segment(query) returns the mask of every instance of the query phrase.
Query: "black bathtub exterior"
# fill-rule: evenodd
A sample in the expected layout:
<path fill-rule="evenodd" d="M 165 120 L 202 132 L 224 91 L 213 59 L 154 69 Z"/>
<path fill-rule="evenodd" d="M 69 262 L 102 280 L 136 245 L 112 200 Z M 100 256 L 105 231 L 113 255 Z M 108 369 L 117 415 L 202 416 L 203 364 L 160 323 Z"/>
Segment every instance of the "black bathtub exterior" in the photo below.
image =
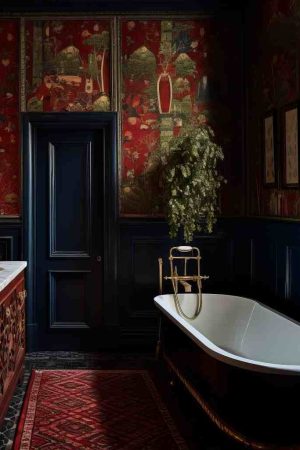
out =
<path fill-rule="evenodd" d="M 250 371 L 246 369 L 233 366 L 215 359 L 198 346 L 175 324 L 161 313 L 161 333 L 159 354 L 162 359 L 187 387 L 190 392 L 196 399 L 220 428 L 232 437 L 251 448 L 272 448 L 279 446 L 284 446 L 288 448 L 295 444 L 300 444 L 299 420 L 296 412 L 300 401 L 300 376 L 294 375 L 270 374 Z"/>

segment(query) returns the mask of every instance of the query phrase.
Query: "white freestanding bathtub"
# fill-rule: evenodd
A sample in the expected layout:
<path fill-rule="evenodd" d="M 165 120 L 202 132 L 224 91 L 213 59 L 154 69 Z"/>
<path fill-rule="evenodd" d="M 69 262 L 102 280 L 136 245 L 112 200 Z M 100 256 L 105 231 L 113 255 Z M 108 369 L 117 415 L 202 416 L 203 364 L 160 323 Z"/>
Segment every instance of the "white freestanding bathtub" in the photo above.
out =
<path fill-rule="evenodd" d="M 300 324 L 251 299 L 228 295 L 204 293 L 202 297 L 202 308 L 198 317 L 193 320 L 186 320 L 178 314 L 172 294 L 156 296 L 154 300 L 156 305 L 160 310 L 162 322 L 160 343 L 162 356 L 169 366 L 198 401 L 214 422 L 225 432 L 249 448 L 273 448 L 280 444 L 292 448 L 300 448 L 300 433 L 297 415 L 292 411 L 299 408 L 300 398 Z M 192 315 L 195 309 L 196 294 L 178 294 L 183 311 L 188 315 Z"/>
<path fill-rule="evenodd" d="M 214 357 L 224 362 L 250 370 L 261 371 L 271 373 L 279 373 L 300 374 L 300 325 L 276 312 L 251 299 L 228 295 L 206 293 L 202 295 L 202 310 L 196 319 L 188 321 L 181 317 L 176 310 L 173 295 L 163 295 L 155 297 L 155 302 L 159 309 L 173 321 L 205 351 Z M 196 294 L 179 294 L 179 299 L 184 312 L 191 316 L 195 308 Z"/>

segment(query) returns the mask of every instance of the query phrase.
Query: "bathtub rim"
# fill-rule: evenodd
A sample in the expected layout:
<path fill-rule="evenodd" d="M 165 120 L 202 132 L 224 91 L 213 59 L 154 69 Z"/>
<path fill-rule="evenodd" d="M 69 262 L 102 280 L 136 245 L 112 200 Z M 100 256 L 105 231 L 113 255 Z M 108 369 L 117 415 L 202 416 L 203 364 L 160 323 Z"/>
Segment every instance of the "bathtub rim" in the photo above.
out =
<path fill-rule="evenodd" d="M 246 370 L 257 372 L 272 374 L 283 374 L 293 376 L 300 376 L 300 364 L 298 365 L 277 364 L 254 360 L 240 356 L 223 349 L 215 344 L 207 338 L 199 331 L 192 326 L 188 321 L 179 315 L 174 306 L 174 310 L 170 311 L 163 306 L 159 300 L 162 297 L 173 296 L 173 294 L 162 294 L 154 297 L 154 301 L 159 310 L 170 319 L 173 323 L 177 324 L 182 331 L 187 335 L 204 351 L 211 356 L 224 363 Z M 243 297 L 229 294 L 211 293 L 204 293 L 202 294 L 224 295 L 241 299 L 250 300 L 264 308 L 300 326 L 299 322 L 258 301 L 248 297 Z M 198 334 L 201 339 L 197 338 Z"/>

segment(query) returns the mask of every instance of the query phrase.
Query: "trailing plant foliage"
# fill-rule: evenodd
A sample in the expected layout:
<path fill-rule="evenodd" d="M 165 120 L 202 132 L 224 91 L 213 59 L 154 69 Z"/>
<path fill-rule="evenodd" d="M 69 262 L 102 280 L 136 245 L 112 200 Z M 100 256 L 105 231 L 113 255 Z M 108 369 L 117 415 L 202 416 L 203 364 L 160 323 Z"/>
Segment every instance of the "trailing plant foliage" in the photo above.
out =
<path fill-rule="evenodd" d="M 213 130 L 208 125 L 202 125 L 180 136 L 172 139 L 168 147 L 162 148 L 156 154 L 162 167 L 162 177 L 167 218 L 169 225 L 171 238 L 176 237 L 182 225 L 184 233 L 184 240 L 188 242 L 192 241 L 194 233 L 202 229 L 200 222 L 201 217 L 205 222 L 205 231 L 212 232 L 218 209 L 218 193 L 222 183 L 227 181 L 218 173 L 217 163 L 224 158 L 222 148 L 215 143 Z"/>

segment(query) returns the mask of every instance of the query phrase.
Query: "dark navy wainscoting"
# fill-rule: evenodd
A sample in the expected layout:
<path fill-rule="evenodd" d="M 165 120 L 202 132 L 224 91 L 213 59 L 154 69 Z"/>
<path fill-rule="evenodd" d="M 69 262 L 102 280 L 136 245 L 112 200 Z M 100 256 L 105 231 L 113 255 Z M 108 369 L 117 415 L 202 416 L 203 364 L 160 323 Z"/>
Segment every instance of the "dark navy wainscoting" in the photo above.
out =
<path fill-rule="evenodd" d="M 118 275 L 119 299 L 122 337 L 123 341 L 142 342 L 155 335 L 157 324 L 157 312 L 153 303 L 153 297 L 158 294 L 158 257 L 162 256 L 164 260 L 164 273 L 169 275 L 168 251 L 171 246 L 182 244 L 182 241 L 171 241 L 168 235 L 168 226 L 164 221 L 128 220 L 120 220 L 120 247 Z M 202 272 L 211 276 L 210 280 L 205 282 L 205 289 L 221 292 L 225 290 L 232 275 L 227 261 L 232 252 L 231 243 L 224 231 L 220 230 L 212 235 L 200 235 L 196 237 L 194 244 L 200 247 L 203 258 L 202 263 Z M 170 291 L 170 285 L 166 281 L 165 292 Z"/>
<path fill-rule="evenodd" d="M 203 286 L 205 292 L 222 292 L 254 298 L 300 321 L 300 223 L 247 218 L 243 219 L 221 219 L 212 235 L 198 235 L 192 245 L 200 247 L 202 258 L 202 273 L 211 277 Z M 122 219 L 120 223 L 120 243 L 118 267 L 118 278 L 121 334 L 123 343 L 131 342 L 137 344 L 150 343 L 154 339 L 157 328 L 157 315 L 153 303 L 153 297 L 158 294 L 158 267 L 157 260 L 160 255 L 164 258 L 164 273 L 170 273 L 167 259 L 169 246 L 182 244 L 182 241 L 171 241 L 168 236 L 168 227 L 163 221 L 129 220 Z M 171 285 L 165 284 L 165 293 L 170 292 Z"/>
<path fill-rule="evenodd" d="M 232 242 L 233 250 L 233 260 L 229 263 L 233 269 L 232 278 L 233 282 L 230 288 L 232 292 L 250 296 L 300 321 L 300 223 L 266 219 L 244 219 L 236 221 L 222 221 L 220 225 L 228 235 L 228 239 Z"/>
<path fill-rule="evenodd" d="M 237 219 L 221 219 L 212 235 L 199 234 L 193 244 L 200 247 L 202 258 L 202 272 L 211 277 L 203 286 L 205 292 L 224 292 L 254 298 L 300 321 L 300 222 L 293 222 L 247 218 Z M 119 242 L 117 262 L 117 283 L 118 313 L 114 308 L 115 322 L 119 331 L 119 345 L 136 346 L 150 345 L 154 347 L 157 334 L 157 312 L 153 302 L 153 297 L 158 294 L 158 265 L 157 260 L 160 255 L 164 258 L 164 272 L 169 273 L 167 256 L 170 246 L 182 244 L 181 240 L 171 241 L 168 236 L 168 226 L 163 220 L 135 219 L 119 219 L 118 230 L 116 238 Z M 22 259 L 21 232 L 21 224 L 19 220 L 6 219 L 0 222 L 0 248 L 3 259 Z M 165 292 L 170 291 L 170 285 L 165 284 Z"/>
<path fill-rule="evenodd" d="M 0 260 L 21 260 L 21 237 L 22 225 L 20 219 L 14 219 L 0 218 Z"/>

